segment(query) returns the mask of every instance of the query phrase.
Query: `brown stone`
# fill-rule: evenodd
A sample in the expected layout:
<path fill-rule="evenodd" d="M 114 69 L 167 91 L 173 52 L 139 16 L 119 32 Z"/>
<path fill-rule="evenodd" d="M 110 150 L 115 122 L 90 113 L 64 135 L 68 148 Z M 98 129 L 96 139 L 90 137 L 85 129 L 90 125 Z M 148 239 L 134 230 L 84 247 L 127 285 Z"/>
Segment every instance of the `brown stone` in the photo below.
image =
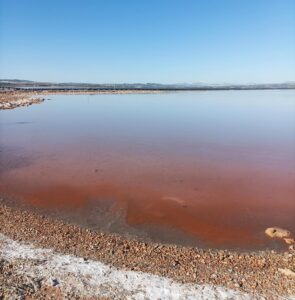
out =
<path fill-rule="evenodd" d="M 277 227 L 270 227 L 265 230 L 265 234 L 272 238 L 289 238 L 291 235 L 290 231 Z"/>

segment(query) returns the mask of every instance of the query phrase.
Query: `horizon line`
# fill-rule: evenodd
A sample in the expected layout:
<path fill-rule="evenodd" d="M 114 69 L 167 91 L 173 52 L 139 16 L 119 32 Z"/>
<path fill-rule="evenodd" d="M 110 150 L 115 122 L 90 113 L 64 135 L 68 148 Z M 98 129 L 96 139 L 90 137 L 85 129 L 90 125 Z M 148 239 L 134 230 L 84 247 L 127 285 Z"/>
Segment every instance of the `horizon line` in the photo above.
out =
<path fill-rule="evenodd" d="M 39 81 L 28 79 L 20 79 L 16 78 L 10 79 L 4 78 L 0 78 L 0 82 L 7 81 L 16 81 L 32 83 L 57 84 L 78 84 L 101 85 L 124 85 L 122 84 L 130 85 L 134 85 L 138 84 L 145 85 L 151 84 L 156 85 L 191 85 L 189 86 L 196 85 L 233 85 L 237 86 L 242 85 L 266 85 L 287 84 L 295 84 L 295 80 L 289 80 L 277 82 L 258 82 L 236 83 L 227 82 L 219 83 L 197 82 L 180 82 L 172 83 L 150 82 L 86 82 L 80 81 L 82 82 L 72 81 Z"/>

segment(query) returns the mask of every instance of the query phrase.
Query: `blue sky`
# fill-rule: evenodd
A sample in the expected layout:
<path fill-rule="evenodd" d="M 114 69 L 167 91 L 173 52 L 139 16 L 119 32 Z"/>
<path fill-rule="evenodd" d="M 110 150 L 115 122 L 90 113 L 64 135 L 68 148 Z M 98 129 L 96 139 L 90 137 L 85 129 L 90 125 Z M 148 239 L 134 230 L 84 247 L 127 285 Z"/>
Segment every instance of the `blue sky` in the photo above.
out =
<path fill-rule="evenodd" d="M 295 81 L 295 0 L 170 0 L 117 0 L 63 0 L 38 1 L 32 0 L 0 0 L 0 78 L 13 78 L 62 82 L 156 82 L 167 83 L 188 82 L 225 83 L 274 82 Z"/>

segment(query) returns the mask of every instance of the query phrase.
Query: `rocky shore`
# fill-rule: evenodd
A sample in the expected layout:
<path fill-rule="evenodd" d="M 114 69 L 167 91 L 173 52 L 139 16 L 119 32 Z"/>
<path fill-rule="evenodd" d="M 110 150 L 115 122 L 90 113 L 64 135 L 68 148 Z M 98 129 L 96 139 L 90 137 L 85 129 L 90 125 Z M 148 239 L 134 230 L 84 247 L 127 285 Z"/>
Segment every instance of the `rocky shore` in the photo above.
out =
<path fill-rule="evenodd" d="M 27 278 L 17 270 L 28 268 L 37 263 L 31 259 L 10 255 L 4 246 L 15 243 L 19 243 L 14 249 L 27 248 L 20 243 L 29 243 L 42 249 L 51 249 L 59 254 L 82 258 L 86 261 L 98 262 L 106 266 L 134 274 L 150 274 L 151 278 L 164 278 L 164 280 L 171 280 L 176 284 L 186 284 L 186 290 L 193 285 L 217 287 L 239 294 L 233 294 L 231 299 L 259 299 L 292 299 L 295 295 L 295 253 L 294 246 L 288 246 L 284 252 L 269 251 L 249 252 L 242 253 L 224 250 L 206 250 L 195 248 L 142 242 L 135 240 L 130 240 L 114 234 L 99 233 L 84 229 L 36 214 L 1 205 L 0 210 L 0 233 L 2 237 L 0 241 L 0 298 L 8 299 L 12 294 L 22 297 L 29 296 L 34 299 L 41 299 L 57 292 L 56 298 L 79 298 L 76 290 L 67 291 L 67 297 L 61 285 L 53 281 L 51 285 L 47 283 L 42 284 L 42 280 L 36 283 L 30 282 L 35 279 Z M 107 293 L 103 295 L 108 295 L 112 298 L 114 294 Z M 44 256 L 39 263 L 44 263 Z M 114 274 L 109 270 L 107 274 Z M 94 294 L 87 294 L 93 298 Z M 87 290 L 87 282 L 84 288 Z M 225 297 L 219 299 L 230 299 Z M 6 241 L 11 238 L 11 242 Z"/>
<path fill-rule="evenodd" d="M 33 92 L 28 92 L 8 91 L 1 91 L 0 94 L 0 110 L 9 109 L 13 109 L 17 107 L 26 106 L 28 106 L 36 103 L 40 103 L 46 100 L 42 97 L 38 96 L 38 94 Z"/>

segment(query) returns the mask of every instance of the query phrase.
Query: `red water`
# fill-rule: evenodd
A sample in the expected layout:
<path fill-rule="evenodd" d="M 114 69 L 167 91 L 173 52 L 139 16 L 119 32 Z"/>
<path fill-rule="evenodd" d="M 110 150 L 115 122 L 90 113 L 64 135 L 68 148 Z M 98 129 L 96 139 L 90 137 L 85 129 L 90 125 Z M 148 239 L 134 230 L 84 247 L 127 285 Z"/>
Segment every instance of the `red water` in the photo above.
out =
<path fill-rule="evenodd" d="M 99 133 L 94 129 L 103 124 L 90 117 L 93 124 L 80 134 L 71 132 L 77 128 L 77 123 L 67 132 L 63 132 L 64 128 L 74 123 L 73 118 L 63 120 L 60 125 L 58 120 L 55 126 L 61 129 L 55 136 L 44 136 L 37 125 L 21 124 L 8 126 L 9 122 L 4 123 L 1 163 L 2 174 L 1 178 L 0 193 L 5 196 L 16 198 L 30 206 L 48 210 L 53 208 L 65 215 L 69 212 L 80 212 L 80 208 L 89 207 L 89 215 L 97 200 L 97 205 L 111 200 L 117 203 L 111 210 L 124 209 L 124 222 L 131 228 L 137 228 L 136 234 L 152 225 L 158 227 L 160 231 L 156 238 L 167 241 L 163 235 L 171 229 L 203 246 L 218 247 L 260 248 L 277 246 L 264 235 L 265 228 L 272 226 L 280 226 L 295 232 L 295 182 L 293 130 L 294 120 L 284 109 L 285 117 L 289 116 L 289 123 L 281 126 L 282 134 L 270 134 L 265 138 L 264 129 L 258 126 L 262 141 L 257 134 L 247 130 L 243 139 L 234 128 L 222 140 L 215 129 L 215 140 L 206 140 L 196 129 L 196 136 L 180 127 L 171 138 L 166 125 L 152 124 L 152 118 L 148 119 L 152 128 L 146 128 L 146 124 L 137 123 L 132 120 L 127 120 L 128 125 L 138 125 L 138 130 L 131 127 L 127 135 L 126 128 L 116 124 L 117 120 L 113 120 L 113 130 L 106 128 Z M 37 114 L 44 114 L 46 110 L 46 102 L 42 109 L 28 109 L 5 115 L 7 119 L 11 118 L 20 122 L 28 115 L 28 119 Z M 80 111 L 73 111 L 73 107 L 60 105 L 66 101 L 58 98 L 47 106 L 47 114 L 52 117 L 56 106 L 66 109 L 76 115 Z M 201 122 L 192 120 L 187 126 L 204 126 L 205 118 Z M 243 126 L 253 129 L 250 117 Z M 102 103 L 93 103 L 93 109 L 99 108 Z M 87 227 L 87 216 L 81 214 L 85 224 Z M 233 141 L 223 142 L 229 136 L 233 137 Z M 211 124 L 207 129 L 212 139 Z M 86 99 L 78 98 L 79 106 Z M 255 115 L 260 112 L 254 105 Z M 122 119 L 128 117 L 121 111 Z M 157 97 L 169 97 L 169 95 L 157 95 Z M 13 137 L 12 133 L 18 133 L 17 138 Z M 153 238 L 154 232 L 147 237 Z M 158 132 L 149 132 L 158 128 Z M 95 216 L 91 223 L 96 222 Z M 223 122 L 228 122 L 224 116 Z M 116 231 L 116 225 L 111 230 Z"/>

